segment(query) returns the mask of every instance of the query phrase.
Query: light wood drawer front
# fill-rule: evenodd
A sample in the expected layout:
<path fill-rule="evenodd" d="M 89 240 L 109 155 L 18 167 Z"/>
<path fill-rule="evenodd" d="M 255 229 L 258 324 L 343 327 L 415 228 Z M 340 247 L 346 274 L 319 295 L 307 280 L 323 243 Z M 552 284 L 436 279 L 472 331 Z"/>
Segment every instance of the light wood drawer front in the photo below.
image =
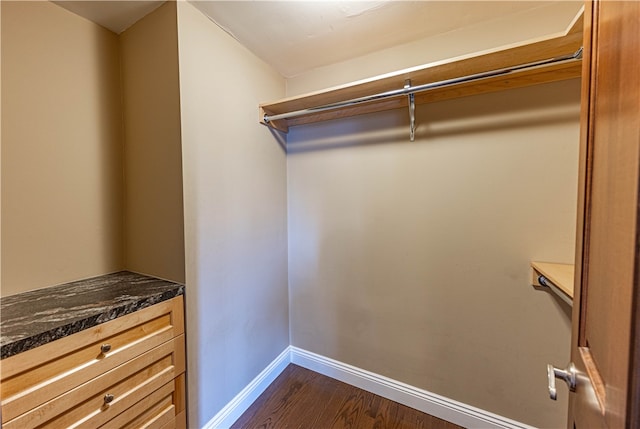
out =
<path fill-rule="evenodd" d="M 176 404 L 183 406 L 174 400 L 175 386 L 181 387 L 174 379 L 185 371 L 184 334 L 96 378 L 61 395 L 18 417 L 3 424 L 3 429 L 31 429 L 37 427 L 63 428 L 74 427 L 87 427 L 96 428 L 121 415 L 126 415 L 121 419 L 126 422 L 135 418 L 153 408 L 156 414 L 147 414 L 147 420 L 151 421 L 157 416 L 163 425 L 168 417 L 159 418 L 170 409 L 173 417 L 177 412 Z M 112 395 L 113 399 L 107 404 L 105 400 L 106 395 Z M 138 426 L 146 421 L 138 420 Z M 120 427 L 124 425 L 119 424 L 111 427 Z M 165 403 L 168 396 L 171 400 Z"/>
<path fill-rule="evenodd" d="M 4 423 L 92 379 L 168 341 L 184 332 L 182 296 L 113 320 L 81 332 L 9 358 L 2 360 L 2 383 L 0 387 L 2 402 L 2 422 Z M 110 344 L 110 350 L 104 354 L 101 349 L 103 344 Z"/>
<path fill-rule="evenodd" d="M 165 385 L 147 397 L 105 424 L 101 429 L 110 429 L 114 428 L 125 429 L 153 428 L 153 429 L 176 428 L 177 416 L 184 417 L 184 409 L 180 409 L 182 400 L 180 398 L 184 396 L 184 384 L 179 381 L 184 378 L 184 373 L 175 380 Z"/>
<path fill-rule="evenodd" d="M 173 403 L 173 391 L 176 384 L 170 383 L 153 392 L 147 399 L 151 401 L 158 401 L 150 407 L 145 403 L 140 402 L 129 409 L 131 416 L 127 415 L 123 413 L 103 426 L 103 429 L 117 428 L 120 429 L 132 429 L 151 428 L 158 429 L 175 418 L 176 412 Z"/>
<path fill-rule="evenodd" d="M 174 419 L 163 426 L 162 429 L 187 429 L 186 422 L 186 410 L 183 410 L 183 411 L 177 414 Z"/>

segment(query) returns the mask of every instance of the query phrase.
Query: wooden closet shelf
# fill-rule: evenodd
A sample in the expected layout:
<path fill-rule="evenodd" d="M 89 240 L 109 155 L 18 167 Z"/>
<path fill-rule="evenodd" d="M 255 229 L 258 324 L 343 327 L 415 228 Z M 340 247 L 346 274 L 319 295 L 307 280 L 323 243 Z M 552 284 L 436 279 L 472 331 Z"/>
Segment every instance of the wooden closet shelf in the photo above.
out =
<path fill-rule="evenodd" d="M 286 133 L 293 126 L 399 108 L 408 106 L 408 96 L 400 95 L 322 112 L 314 112 L 291 118 L 273 120 L 265 122 L 264 115 L 277 115 L 331 104 L 396 90 L 401 90 L 409 79 L 412 87 L 530 63 L 575 53 L 581 48 L 583 40 L 582 8 L 565 31 L 553 35 L 499 48 L 431 63 L 319 91 L 259 105 L 259 122 Z M 556 63 L 469 82 L 459 83 L 431 89 L 415 94 L 415 104 L 421 104 L 520 87 L 581 77 L 581 61 L 576 60 L 562 63 Z"/>
<path fill-rule="evenodd" d="M 565 264 L 541 262 L 531 262 L 532 272 L 532 284 L 535 286 L 549 286 L 551 290 L 571 305 L 573 299 L 574 281 L 574 264 Z M 547 280 L 545 283 L 551 282 L 552 286 L 540 283 L 540 276 L 542 276 Z"/>

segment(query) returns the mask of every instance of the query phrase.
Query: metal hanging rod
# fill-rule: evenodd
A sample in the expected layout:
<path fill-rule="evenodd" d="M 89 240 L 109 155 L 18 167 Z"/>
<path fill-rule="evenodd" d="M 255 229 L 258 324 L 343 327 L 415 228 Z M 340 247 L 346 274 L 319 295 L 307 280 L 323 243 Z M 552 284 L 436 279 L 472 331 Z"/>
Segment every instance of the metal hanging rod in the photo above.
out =
<path fill-rule="evenodd" d="M 415 86 L 406 86 L 400 89 L 393 90 L 334 103 L 280 114 L 270 115 L 265 114 L 262 120 L 266 123 L 282 119 L 287 119 L 314 113 L 337 109 L 382 99 L 412 94 L 428 90 L 502 75 L 546 65 L 566 63 L 582 59 L 583 47 L 571 54 L 509 67 L 469 75 Z"/>
<path fill-rule="evenodd" d="M 570 306 L 573 307 L 573 300 L 569 297 L 561 290 L 551 281 L 543 275 L 538 275 L 538 283 L 543 286 L 547 287 L 552 291 L 560 298 Z"/>

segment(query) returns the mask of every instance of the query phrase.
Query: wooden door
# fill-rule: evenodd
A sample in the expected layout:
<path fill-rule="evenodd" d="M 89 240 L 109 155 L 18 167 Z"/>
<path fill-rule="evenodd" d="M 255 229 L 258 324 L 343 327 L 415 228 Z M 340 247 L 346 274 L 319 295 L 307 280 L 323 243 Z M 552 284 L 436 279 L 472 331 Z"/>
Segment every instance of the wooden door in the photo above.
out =
<path fill-rule="evenodd" d="M 585 11 L 585 54 L 583 62 L 581 133 L 581 148 L 575 294 L 573 311 L 572 358 L 578 373 L 575 392 L 570 395 L 568 428 L 634 428 L 640 426 L 640 340 L 640 325 L 637 311 L 640 273 L 638 188 L 640 169 L 640 1 L 587 1 Z"/>

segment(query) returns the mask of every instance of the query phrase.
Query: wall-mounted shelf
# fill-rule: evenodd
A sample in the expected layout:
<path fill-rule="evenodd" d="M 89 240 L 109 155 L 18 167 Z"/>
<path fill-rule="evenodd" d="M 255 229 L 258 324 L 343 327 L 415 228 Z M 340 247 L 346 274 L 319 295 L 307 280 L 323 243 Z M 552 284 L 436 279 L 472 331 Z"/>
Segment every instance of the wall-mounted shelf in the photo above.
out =
<path fill-rule="evenodd" d="M 566 30 L 560 33 L 526 42 L 427 64 L 303 95 L 259 105 L 259 122 L 284 132 L 293 126 L 405 107 L 409 106 L 409 98 L 402 91 L 408 82 L 414 87 L 466 77 L 567 56 L 579 52 L 583 42 L 581 10 L 574 18 Z M 415 93 L 415 105 L 520 87 L 581 77 L 581 62 L 577 56 L 571 61 L 554 62 L 469 81 L 440 85 Z M 268 117 L 307 109 L 311 109 L 388 92 L 399 92 L 396 95 L 328 110 L 320 109 L 288 118 L 268 119 Z"/>
<path fill-rule="evenodd" d="M 532 274 L 532 284 L 535 286 L 541 286 L 548 287 L 562 299 L 570 305 L 572 305 L 574 284 L 574 265 L 570 264 L 565 264 L 541 262 L 531 262 Z"/>

